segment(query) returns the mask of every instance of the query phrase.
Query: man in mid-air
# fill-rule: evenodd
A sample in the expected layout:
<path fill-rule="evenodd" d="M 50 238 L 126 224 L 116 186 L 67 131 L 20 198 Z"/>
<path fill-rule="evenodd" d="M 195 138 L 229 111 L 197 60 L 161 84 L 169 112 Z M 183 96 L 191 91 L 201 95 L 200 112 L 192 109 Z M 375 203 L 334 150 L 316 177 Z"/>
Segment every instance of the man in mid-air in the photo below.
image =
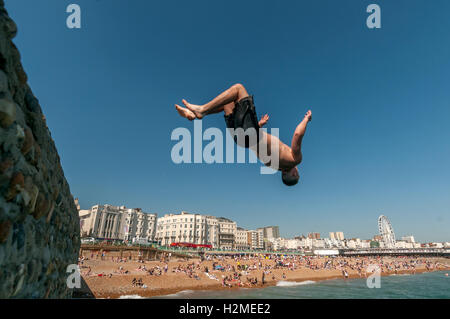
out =
<path fill-rule="evenodd" d="M 252 95 L 250 97 L 243 85 L 239 84 L 235 84 L 212 100 L 204 105 L 196 105 L 189 103 L 183 99 L 182 101 L 185 107 L 175 104 L 176 109 L 181 116 L 189 120 L 200 119 L 207 115 L 224 111 L 226 124 L 229 129 L 256 130 L 257 143 L 260 143 L 260 133 L 263 137 L 262 142 L 266 144 L 266 150 L 271 150 L 271 143 L 278 145 L 278 152 L 279 160 L 277 169 L 282 172 L 282 180 L 285 185 L 292 186 L 298 183 L 299 177 L 297 166 L 302 160 L 301 144 L 308 124 L 312 117 L 312 113 L 309 109 L 303 119 L 298 125 L 295 130 L 290 147 L 283 143 L 278 138 L 259 129 L 265 125 L 270 118 L 266 113 L 258 122 Z M 248 139 L 243 143 L 237 144 L 247 148 L 254 149 Z M 256 153 L 258 157 L 265 165 L 270 166 L 271 163 L 263 160 L 258 147 Z"/>

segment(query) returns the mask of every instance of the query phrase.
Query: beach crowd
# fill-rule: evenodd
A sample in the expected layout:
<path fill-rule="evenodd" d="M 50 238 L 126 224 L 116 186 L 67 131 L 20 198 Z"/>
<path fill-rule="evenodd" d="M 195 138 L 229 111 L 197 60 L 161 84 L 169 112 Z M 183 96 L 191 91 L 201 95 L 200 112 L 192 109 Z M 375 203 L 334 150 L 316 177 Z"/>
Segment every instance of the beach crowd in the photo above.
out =
<path fill-rule="evenodd" d="M 343 278 L 349 278 L 350 273 L 360 277 L 366 277 L 376 271 L 382 274 L 395 274 L 406 271 L 415 274 L 418 268 L 429 271 L 450 269 L 447 264 L 431 258 L 404 256 L 388 257 L 347 257 L 337 256 L 333 257 L 272 254 L 238 254 L 232 255 L 202 254 L 200 258 L 190 259 L 175 258 L 168 254 L 163 254 L 158 261 L 146 261 L 139 257 L 134 261 L 131 255 L 124 257 L 112 257 L 108 258 L 106 252 L 92 252 L 87 256 L 80 256 L 79 263 L 83 276 L 88 277 L 96 276 L 106 278 L 124 275 L 133 275 L 129 285 L 133 287 L 148 288 L 141 278 L 174 275 L 183 275 L 190 279 L 198 281 L 202 280 L 210 280 L 217 281 L 223 287 L 262 287 L 269 281 L 278 281 L 293 277 L 289 274 L 301 271 L 308 271 L 313 273 L 334 272 L 340 272 Z M 117 266 L 113 268 L 109 267 L 108 272 L 102 271 L 92 272 L 93 260 L 97 265 L 107 261 L 112 264 Z"/>

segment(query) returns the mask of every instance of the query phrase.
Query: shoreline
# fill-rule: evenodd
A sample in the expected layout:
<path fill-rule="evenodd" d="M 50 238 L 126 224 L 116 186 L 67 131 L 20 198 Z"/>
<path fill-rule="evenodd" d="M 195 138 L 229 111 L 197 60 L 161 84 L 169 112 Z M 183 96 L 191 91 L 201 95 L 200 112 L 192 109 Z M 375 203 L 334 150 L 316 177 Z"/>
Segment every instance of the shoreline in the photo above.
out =
<path fill-rule="evenodd" d="M 251 289 L 260 289 L 277 286 L 277 282 L 291 282 L 298 283 L 310 281 L 315 283 L 330 280 L 364 279 L 367 277 L 361 277 L 355 274 L 349 274 L 349 278 L 344 278 L 341 276 L 317 277 L 305 278 L 299 279 L 268 281 L 263 285 L 261 284 L 251 287 L 242 287 L 234 286 L 230 288 L 218 284 L 213 286 L 209 285 L 202 287 L 196 286 L 180 288 L 168 288 L 156 289 L 149 291 L 145 289 L 137 289 L 129 294 L 123 295 L 111 293 L 96 298 L 113 299 L 121 299 L 121 297 L 138 296 L 142 298 L 166 297 L 170 299 L 168 296 L 177 294 L 186 291 L 213 291 Z M 442 270 L 429 270 L 423 269 L 415 271 L 415 273 L 408 271 L 400 271 L 395 274 L 396 272 L 380 274 L 384 277 L 395 275 L 416 275 L 429 272 L 444 271 Z"/>
<path fill-rule="evenodd" d="M 121 275 L 111 278 L 103 278 L 83 276 L 85 283 L 85 288 L 89 289 L 92 295 L 88 297 L 85 292 L 85 297 L 82 296 L 83 292 L 80 291 L 80 296 L 75 298 L 117 299 L 122 297 L 137 298 L 170 297 L 170 295 L 174 295 L 184 291 L 215 291 L 245 289 L 258 289 L 276 286 L 278 282 L 304 282 L 308 281 L 319 282 L 327 280 L 335 280 L 339 279 L 343 280 L 352 279 L 367 279 L 365 275 L 360 276 L 356 271 L 348 270 L 348 278 L 344 278 L 340 270 L 321 270 L 299 269 L 291 272 L 283 270 L 289 275 L 285 278 L 266 280 L 264 285 L 259 283 L 250 287 L 238 287 L 240 286 L 226 287 L 222 286 L 221 281 L 208 280 L 199 280 L 202 282 L 191 282 L 178 274 L 163 275 L 158 278 L 149 278 L 155 280 L 160 278 L 160 284 L 165 285 L 172 285 L 172 287 L 148 287 L 146 288 L 132 287 L 124 283 L 130 282 L 132 278 L 139 277 L 134 274 Z M 421 274 L 427 272 L 444 271 L 450 268 L 447 264 L 447 268 L 426 269 L 424 266 L 414 270 L 383 271 L 380 276 L 405 275 L 410 275 Z M 107 280 L 109 284 L 101 286 L 97 283 Z M 170 280 L 169 276 L 175 278 L 175 283 Z"/>
<path fill-rule="evenodd" d="M 270 281 L 263 285 L 252 287 L 236 287 L 228 288 L 224 287 L 204 289 L 194 288 L 189 288 L 182 290 L 173 292 L 168 294 L 158 295 L 150 297 L 146 297 L 140 296 L 138 297 L 144 298 L 165 297 L 183 292 L 184 291 L 215 291 L 230 290 L 253 289 L 261 289 L 278 286 L 277 284 L 280 282 L 304 283 L 308 282 L 315 283 L 322 282 L 330 280 L 340 280 L 363 279 L 368 279 L 365 277 L 361 277 L 358 275 L 350 275 L 346 278 L 335 276 L 325 277 L 309 278 L 298 280 L 286 280 Z M 413 273 L 406 271 L 397 272 L 397 274 L 395 272 L 389 273 L 385 273 L 380 276 L 387 277 L 395 275 L 407 275 L 411 275 L 412 276 L 430 272 L 445 271 L 443 270 L 420 270 Z M 131 295 L 125 295 L 120 297 L 133 296 Z"/>

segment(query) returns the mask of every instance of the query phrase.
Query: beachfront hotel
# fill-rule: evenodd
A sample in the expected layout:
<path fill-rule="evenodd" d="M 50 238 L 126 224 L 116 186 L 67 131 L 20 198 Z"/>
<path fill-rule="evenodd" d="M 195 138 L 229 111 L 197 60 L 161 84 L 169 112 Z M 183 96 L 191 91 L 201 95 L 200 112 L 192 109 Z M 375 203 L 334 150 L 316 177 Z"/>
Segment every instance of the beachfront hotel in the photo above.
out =
<path fill-rule="evenodd" d="M 155 239 L 159 244 L 168 246 L 173 243 L 190 243 L 202 245 L 210 245 L 214 248 L 227 249 L 235 249 L 237 227 L 237 223 L 226 218 L 206 215 L 187 213 L 189 212 L 182 212 L 179 214 L 167 214 L 157 219 L 157 227 Z"/>
<path fill-rule="evenodd" d="M 250 249 L 250 244 L 248 240 L 248 230 L 246 230 L 240 227 L 237 227 L 236 234 L 235 248 L 238 250 L 246 250 Z"/>
<path fill-rule="evenodd" d="M 96 205 L 87 210 L 79 210 L 81 237 L 91 237 L 99 239 L 118 240 L 132 240 L 136 238 L 143 239 L 150 241 L 154 240 L 156 229 L 156 214 L 145 213 L 139 208 L 127 208 L 124 206 L 100 205 Z"/>
<path fill-rule="evenodd" d="M 182 212 L 179 214 L 167 214 L 157 219 L 157 228 L 155 240 L 160 244 L 167 246 L 173 243 L 190 243 L 204 245 L 211 245 L 214 247 L 219 247 L 219 220 L 215 217 L 206 215 L 194 214 L 186 212 Z"/>
<path fill-rule="evenodd" d="M 249 230 L 248 233 L 248 239 L 250 246 L 251 249 L 253 250 L 264 249 L 264 230 L 261 228 L 260 228 L 256 230 Z"/>
<path fill-rule="evenodd" d="M 235 249 L 236 245 L 237 226 L 236 222 L 226 218 L 222 217 L 217 217 L 218 225 L 218 247 L 222 249 L 229 249 L 227 250 Z"/>

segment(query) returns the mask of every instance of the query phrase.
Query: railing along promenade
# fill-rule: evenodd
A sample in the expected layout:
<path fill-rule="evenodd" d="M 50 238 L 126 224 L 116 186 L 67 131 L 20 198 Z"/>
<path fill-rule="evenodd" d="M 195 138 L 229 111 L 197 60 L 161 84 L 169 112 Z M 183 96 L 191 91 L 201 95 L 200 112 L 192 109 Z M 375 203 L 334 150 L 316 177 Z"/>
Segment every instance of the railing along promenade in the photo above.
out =
<path fill-rule="evenodd" d="M 367 256 L 374 255 L 402 255 L 431 256 L 437 256 L 450 257 L 450 248 L 426 248 L 404 249 L 399 248 L 397 249 L 390 249 L 372 248 L 370 249 L 360 249 L 344 250 L 340 250 L 340 255 L 345 256 L 352 256 L 363 255 Z"/>
<path fill-rule="evenodd" d="M 312 255 L 311 251 L 307 252 L 299 251 L 280 251 L 258 250 L 238 250 L 216 249 L 199 248 L 195 249 L 194 248 L 178 247 L 162 246 L 154 244 L 148 245 L 140 245 L 110 244 L 99 243 L 95 244 L 82 244 L 80 250 L 99 251 L 112 251 L 119 252 L 121 257 L 125 251 L 145 252 L 149 255 L 155 255 L 161 253 L 171 253 L 175 256 L 178 255 L 181 257 L 189 257 L 198 256 L 201 254 L 228 255 L 266 255 L 270 254 L 283 255 Z"/>
<path fill-rule="evenodd" d="M 270 255 L 277 255 L 310 256 L 315 255 L 314 251 L 320 251 L 325 249 L 313 249 L 313 251 L 306 251 L 301 250 L 295 251 L 281 251 L 259 250 L 236 250 L 214 249 L 198 249 L 182 247 L 178 247 L 160 246 L 155 244 L 149 245 L 129 245 L 93 244 L 82 244 L 80 250 L 100 251 L 118 252 L 122 258 L 125 252 L 140 252 L 143 258 L 158 259 L 161 255 L 170 253 L 175 257 L 197 257 L 202 254 L 219 255 Z M 351 249 L 335 249 L 339 256 L 388 256 L 386 255 L 399 256 L 413 255 L 420 256 L 435 256 L 450 257 L 450 248 L 426 248 L 404 249 L 385 249 L 381 248 Z"/>
<path fill-rule="evenodd" d="M 338 251 L 339 251 L 339 256 L 378 255 L 384 255 L 401 256 L 406 255 L 429 256 L 439 256 L 450 257 L 450 248 L 427 248 L 405 249 L 389 249 L 371 248 L 369 249 L 332 249 Z M 315 255 L 314 251 L 319 251 L 324 249 L 313 249 L 313 251 L 272 251 L 264 250 L 234 250 L 206 249 L 202 250 L 185 248 L 163 247 L 159 247 L 159 249 L 169 252 L 186 252 L 195 255 L 202 253 L 220 255 L 266 255 L 270 254 L 275 255 L 291 255 L 308 256 Z"/>
<path fill-rule="evenodd" d="M 81 244 L 80 251 L 80 255 L 82 255 L 84 251 L 99 252 L 107 252 L 111 253 L 112 252 L 116 253 L 120 257 L 127 257 L 131 254 L 135 255 L 139 253 L 143 260 L 144 259 L 148 260 L 155 259 L 159 259 L 163 254 L 167 254 L 169 251 L 164 250 L 154 246 L 136 245 L 129 246 L 125 245 L 101 244 Z M 192 257 L 189 252 L 179 251 L 171 251 L 172 256 L 185 258 L 186 257 Z"/>

